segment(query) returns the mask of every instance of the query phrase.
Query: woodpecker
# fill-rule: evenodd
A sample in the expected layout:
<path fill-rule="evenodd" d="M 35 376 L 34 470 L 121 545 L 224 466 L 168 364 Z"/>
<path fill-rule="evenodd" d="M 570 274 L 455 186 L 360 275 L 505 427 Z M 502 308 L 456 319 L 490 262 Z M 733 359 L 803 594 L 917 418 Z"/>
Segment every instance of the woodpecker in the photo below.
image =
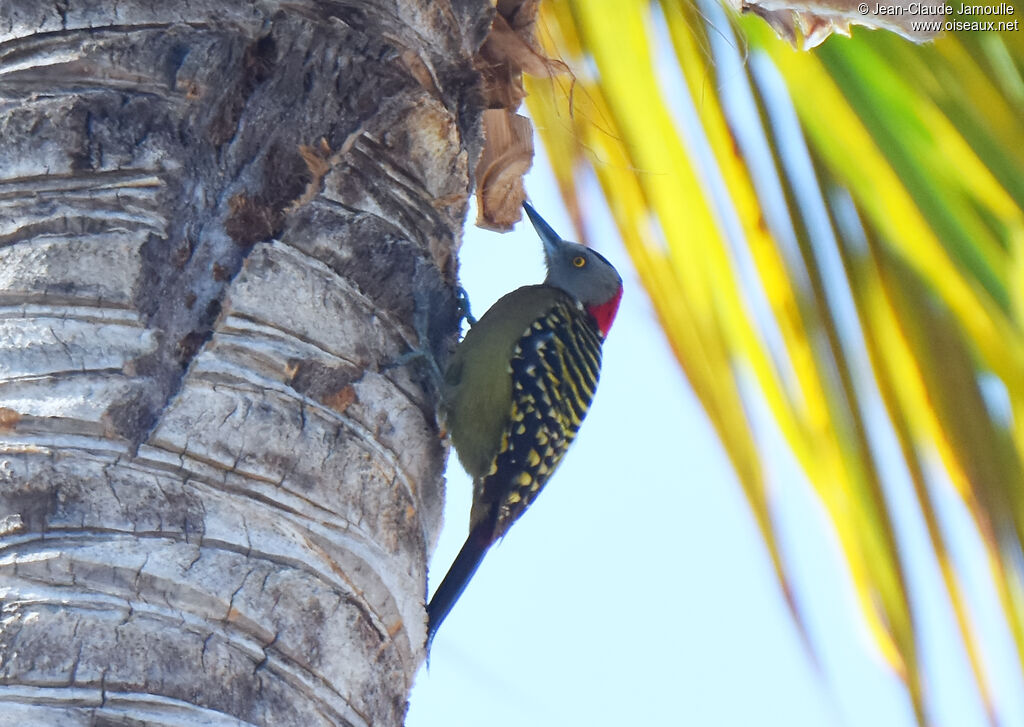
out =
<path fill-rule="evenodd" d="M 622 294 L 622 279 L 606 258 L 582 245 L 562 240 L 528 203 L 522 205 L 543 243 L 547 272 L 543 284 L 524 286 L 500 298 L 470 330 L 457 348 L 444 375 L 444 407 L 448 429 L 459 459 L 473 479 L 473 499 L 467 540 L 427 607 L 428 623 L 427 652 L 438 629 L 482 561 L 489 547 L 504 535 L 530 505 L 556 469 L 576 435 L 592 401 L 598 381 L 603 343 L 615 317 Z"/>

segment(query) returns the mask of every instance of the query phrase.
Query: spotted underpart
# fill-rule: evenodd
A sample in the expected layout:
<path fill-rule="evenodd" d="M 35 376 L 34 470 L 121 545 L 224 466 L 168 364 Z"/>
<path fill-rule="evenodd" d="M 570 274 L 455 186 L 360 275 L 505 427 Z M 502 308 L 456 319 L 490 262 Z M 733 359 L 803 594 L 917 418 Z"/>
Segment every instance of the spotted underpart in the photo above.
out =
<path fill-rule="evenodd" d="M 494 538 L 501 537 L 530 504 L 553 473 L 576 435 L 594 396 L 600 370 L 602 337 L 593 319 L 579 305 L 567 300 L 556 304 L 542 317 L 533 322 L 518 342 L 510 362 L 512 385 L 512 408 L 508 426 L 503 433 L 499 450 L 487 474 L 476 482 L 475 499 L 495 503 L 497 508 Z"/>

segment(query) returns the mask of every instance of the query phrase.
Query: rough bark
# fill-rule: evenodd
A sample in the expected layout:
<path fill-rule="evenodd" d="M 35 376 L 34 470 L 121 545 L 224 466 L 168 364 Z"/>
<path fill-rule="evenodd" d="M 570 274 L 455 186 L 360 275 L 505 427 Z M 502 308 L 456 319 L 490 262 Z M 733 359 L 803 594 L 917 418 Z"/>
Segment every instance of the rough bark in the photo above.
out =
<path fill-rule="evenodd" d="M 442 358 L 455 333 L 454 255 L 478 147 L 480 103 L 471 58 L 487 30 L 491 10 L 487 2 L 414 0 L 258 2 L 63 2 L 0 1 L 0 724 L 396 725 L 402 722 L 411 679 L 422 658 L 425 563 L 440 524 L 444 449 L 435 418 L 435 397 L 421 368 L 386 364 L 423 342 Z"/>

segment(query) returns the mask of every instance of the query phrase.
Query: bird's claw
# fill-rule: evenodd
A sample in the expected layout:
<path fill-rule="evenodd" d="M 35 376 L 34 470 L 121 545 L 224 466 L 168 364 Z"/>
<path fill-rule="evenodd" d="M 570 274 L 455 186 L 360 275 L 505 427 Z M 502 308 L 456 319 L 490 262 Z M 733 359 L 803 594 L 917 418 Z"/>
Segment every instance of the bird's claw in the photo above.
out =
<path fill-rule="evenodd" d="M 456 300 L 460 317 L 466 321 L 471 327 L 476 324 L 477 320 L 471 313 L 469 297 L 465 289 L 461 286 L 456 286 Z"/>

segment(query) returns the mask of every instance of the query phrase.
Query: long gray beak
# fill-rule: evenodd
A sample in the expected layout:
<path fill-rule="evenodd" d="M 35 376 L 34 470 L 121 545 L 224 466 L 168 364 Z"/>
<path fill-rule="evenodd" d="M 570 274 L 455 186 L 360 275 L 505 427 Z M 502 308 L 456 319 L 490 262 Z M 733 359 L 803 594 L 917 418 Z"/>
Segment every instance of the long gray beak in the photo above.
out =
<path fill-rule="evenodd" d="M 555 255 L 555 252 L 562 241 L 560 237 L 533 208 L 530 204 L 524 201 L 523 206 L 533 226 L 544 244 L 546 257 L 551 260 Z"/>

